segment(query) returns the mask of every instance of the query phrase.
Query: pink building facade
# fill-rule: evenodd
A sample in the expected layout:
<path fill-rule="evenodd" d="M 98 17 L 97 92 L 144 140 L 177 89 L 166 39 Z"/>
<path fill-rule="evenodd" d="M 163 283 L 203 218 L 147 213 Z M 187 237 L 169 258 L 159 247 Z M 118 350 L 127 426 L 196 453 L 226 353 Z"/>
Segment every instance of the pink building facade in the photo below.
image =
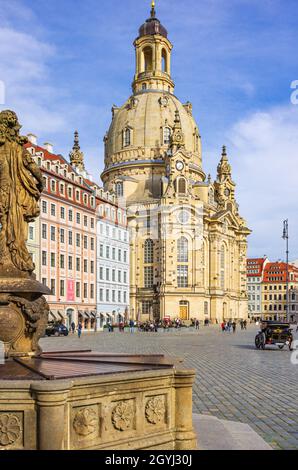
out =
<path fill-rule="evenodd" d="M 50 145 L 46 143 L 43 147 L 37 146 L 36 137 L 29 135 L 30 142 L 26 146 L 43 172 L 45 187 L 40 204 L 41 213 L 39 219 L 29 227 L 29 236 L 28 245 L 36 265 L 36 271 L 38 279 L 52 290 L 52 295 L 48 299 L 50 307 L 50 320 L 63 321 L 68 327 L 81 321 L 85 330 L 95 330 L 97 325 L 96 312 L 96 189 L 90 186 L 90 180 L 85 178 L 77 169 L 66 161 L 63 156 L 54 154 Z"/>

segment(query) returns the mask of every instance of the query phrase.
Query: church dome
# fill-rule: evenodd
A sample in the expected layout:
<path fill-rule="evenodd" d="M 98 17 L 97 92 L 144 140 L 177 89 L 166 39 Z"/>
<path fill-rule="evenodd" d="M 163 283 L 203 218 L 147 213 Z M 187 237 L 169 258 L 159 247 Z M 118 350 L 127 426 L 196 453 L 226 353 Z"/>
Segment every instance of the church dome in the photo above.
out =
<path fill-rule="evenodd" d="M 191 162 L 201 170 L 201 142 L 197 125 L 192 115 L 192 107 L 190 103 L 184 105 L 172 94 L 156 90 L 145 90 L 147 91 L 137 93 L 129 98 L 125 104 L 120 108 L 113 108 L 113 119 L 110 128 L 106 137 L 106 156 L 105 160 L 106 166 L 105 171 L 114 166 L 123 163 L 128 163 L 132 161 L 139 161 L 159 159 L 163 159 L 170 147 L 169 137 L 171 134 L 175 124 L 175 116 L 178 111 L 185 142 L 185 151 L 190 154 Z"/>
<path fill-rule="evenodd" d="M 168 37 L 168 33 L 166 29 L 157 18 L 153 17 L 155 18 L 150 18 L 140 27 L 139 32 L 139 37 L 142 37 L 148 35 L 153 35 L 158 34 L 166 38 Z"/>
<path fill-rule="evenodd" d="M 168 33 L 166 29 L 157 18 L 156 15 L 155 7 L 155 3 L 153 1 L 152 6 L 151 13 L 151 17 L 140 27 L 139 32 L 139 37 L 141 37 L 149 35 L 160 35 L 166 38 L 168 37 Z"/>

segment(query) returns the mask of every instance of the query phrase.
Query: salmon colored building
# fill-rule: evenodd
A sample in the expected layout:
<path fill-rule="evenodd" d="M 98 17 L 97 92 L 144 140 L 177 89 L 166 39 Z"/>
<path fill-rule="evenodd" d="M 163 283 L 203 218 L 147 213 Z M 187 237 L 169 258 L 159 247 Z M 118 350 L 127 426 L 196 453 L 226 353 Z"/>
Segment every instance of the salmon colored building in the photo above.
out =
<path fill-rule="evenodd" d="M 80 169 L 69 164 L 62 155 L 54 154 L 51 144 L 38 145 L 36 136 L 28 135 L 30 142 L 25 146 L 43 172 L 45 187 L 40 203 L 41 214 L 39 218 L 34 224 L 30 223 L 28 245 L 36 265 L 36 271 L 38 279 L 52 290 L 52 295 L 48 299 L 50 307 L 50 319 L 62 321 L 68 326 L 79 321 L 83 323 L 85 330 L 95 329 L 96 325 L 96 188 L 91 185 L 91 181 L 83 176 Z"/>

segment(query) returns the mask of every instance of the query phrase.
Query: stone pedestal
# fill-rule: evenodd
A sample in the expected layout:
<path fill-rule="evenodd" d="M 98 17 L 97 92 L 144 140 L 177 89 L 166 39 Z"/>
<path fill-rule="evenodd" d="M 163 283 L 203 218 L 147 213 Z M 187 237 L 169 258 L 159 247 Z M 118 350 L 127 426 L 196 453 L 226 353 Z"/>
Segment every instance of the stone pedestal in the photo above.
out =
<path fill-rule="evenodd" d="M 24 372 L 31 380 L 5 380 L 0 381 L 0 450 L 132 450 L 195 450 L 197 446 L 192 419 L 192 389 L 194 378 L 194 371 L 180 370 L 165 364 L 159 367 L 157 359 L 144 357 L 134 361 L 120 358 L 116 366 L 115 359 L 101 358 L 100 367 L 104 370 L 103 375 L 92 377 L 75 377 L 71 379 L 41 380 L 29 368 Z M 74 364 L 53 359 L 40 364 L 39 375 L 47 369 L 62 376 L 67 369 L 74 371 Z M 77 373 L 85 373 L 100 365 L 97 359 L 90 355 L 87 360 L 79 360 Z M 31 360 L 23 361 L 31 368 Z M 108 373 L 108 369 L 116 371 Z"/>
<path fill-rule="evenodd" d="M 38 282 L 33 278 L 25 278 L 0 277 L 0 341 L 4 343 L 5 353 L 5 357 L 23 356 L 35 354 L 39 353 L 38 341 L 44 334 L 48 320 L 49 308 L 43 295 L 50 295 L 50 290 Z"/>

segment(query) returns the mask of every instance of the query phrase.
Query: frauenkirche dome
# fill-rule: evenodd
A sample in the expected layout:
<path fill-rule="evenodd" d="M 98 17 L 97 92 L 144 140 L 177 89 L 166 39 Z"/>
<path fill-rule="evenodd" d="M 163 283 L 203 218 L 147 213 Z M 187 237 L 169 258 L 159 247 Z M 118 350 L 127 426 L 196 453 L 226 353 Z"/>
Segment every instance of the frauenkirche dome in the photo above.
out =
<path fill-rule="evenodd" d="M 156 17 L 155 8 L 153 3 L 150 18 L 142 25 L 139 31 L 139 36 L 134 43 L 136 50 L 136 71 L 133 84 L 133 94 L 121 108 L 114 106 L 112 110 L 113 118 L 110 128 L 105 137 L 105 168 L 102 178 L 108 190 L 115 191 L 121 173 L 121 179 L 125 179 L 125 174 L 139 182 L 139 186 L 133 193 L 125 194 L 128 200 L 135 199 L 148 183 L 144 184 L 144 177 L 140 178 L 137 170 L 142 166 L 147 169 L 146 175 L 150 177 L 150 168 L 154 173 L 154 187 L 160 187 L 160 180 L 166 176 L 166 157 L 171 149 L 175 123 L 175 119 L 179 119 L 184 142 L 183 146 L 190 159 L 190 176 L 195 181 L 205 181 L 205 175 L 202 169 L 201 140 L 198 127 L 192 114 L 192 107 L 191 103 L 182 104 L 174 94 L 174 83 L 171 78 L 171 57 L 172 45 L 168 39 L 167 31 Z M 157 197 L 162 196 L 152 188 L 148 193 Z"/>

